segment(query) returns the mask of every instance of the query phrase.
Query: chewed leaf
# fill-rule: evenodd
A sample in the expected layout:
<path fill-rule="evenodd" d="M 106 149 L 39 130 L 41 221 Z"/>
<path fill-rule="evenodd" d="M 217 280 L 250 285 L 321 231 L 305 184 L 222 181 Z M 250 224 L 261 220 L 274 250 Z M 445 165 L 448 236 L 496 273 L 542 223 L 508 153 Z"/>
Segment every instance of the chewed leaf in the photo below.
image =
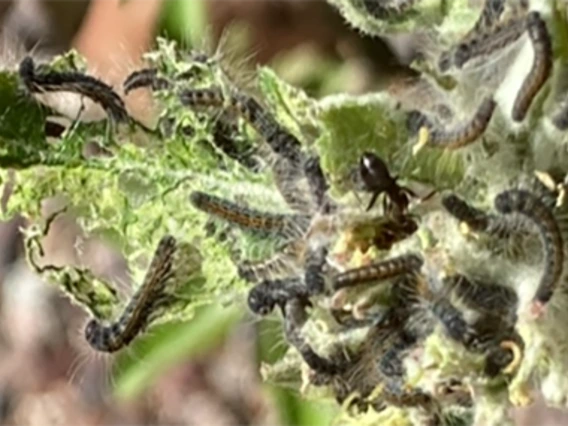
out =
<path fill-rule="evenodd" d="M 45 141 L 44 132 L 45 113 L 39 105 L 31 98 L 26 95 L 15 73 L 2 71 L 0 75 L 0 167 L 5 168 L 14 168 L 18 169 L 32 166 L 41 163 L 54 162 L 57 156 L 56 149 L 52 147 Z"/>
<path fill-rule="evenodd" d="M 107 320 L 112 318 L 120 304 L 120 300 L 116 289 L 108 283 L 98 279 L 88 270 L 70 266 L 59 267 L 51 265 L 45 265 L 41 260 L 41 239 L 44 235 L 44 229 L 38 225 L 32 225 L 25 230 L 25 239 L 26 253 L 29 265 L 47 281 L 59 287 L 72 301 L 80 306 L 96 318 Z"/>
<path fill-rule="evenodd" d="M 182 321 L 192 319 L 196 307 L 203 304 L 209 303 L 213 297 L 207 293 L 205 284 L 206 280 L 202 273 L 202 269 L 203 257 L 197 247 L 185 241 L 178 241 L 175 257 L 173 265 L 174 275 L 165 289 L 165 294 L 167 295 L 159 313 L 151 323 L 153 325 L 173 321 Z"/>
<path fill-rule="evenodd" d="M 62 55 L 55 57 L 49 66 L 51 70 L 63 72 L 72 71 L 87 71 L 87 62 L 77 51 L 73 49 Z"/>

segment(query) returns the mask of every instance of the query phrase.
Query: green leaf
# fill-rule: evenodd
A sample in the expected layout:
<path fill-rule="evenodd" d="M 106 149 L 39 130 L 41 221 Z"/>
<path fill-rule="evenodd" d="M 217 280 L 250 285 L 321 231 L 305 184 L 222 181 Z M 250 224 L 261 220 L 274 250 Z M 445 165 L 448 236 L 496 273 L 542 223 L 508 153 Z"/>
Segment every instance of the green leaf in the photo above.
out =
<path fill-rule="evenodd" d="M 317 118 L 317 102 L 300 89 L 290 85 L 277 76 L 274 71 L 267 67 L 260 67 L 258 74 L 259 86 L 268 103 L 274 112 L 279 122 L 283 124 L 286 129 L 291 132 L 302 141 L 309 145 L 318 136 L 320 127 Z M 306 140 L 309 136 L 310 140 Z"/>
<path fill-rule="evenodd" d="M 329 172 L 334 180 L 335 189 L 341 192 L 349 188 L 348 181 L 349 174 L 357 164 L 362 153 L 368 150 L 376 153 L 383 158 L 394 172 L 400 176 L 426 183 L 435 184 L 442 188 L 456 187 L 464 177 L 464 167 L 461 154 L 432 149 L 422 149 L 415 158 L 412 153 L 411 138 L 406 129 L 406 115 L 397 108 L 396 101 L 383 92 L 374 95 L 360 96 L 336 95 L 325 98 L 320 101 L 320 118 L 325 130 L 317 143 L 322 155 L 322 167 Z"/>

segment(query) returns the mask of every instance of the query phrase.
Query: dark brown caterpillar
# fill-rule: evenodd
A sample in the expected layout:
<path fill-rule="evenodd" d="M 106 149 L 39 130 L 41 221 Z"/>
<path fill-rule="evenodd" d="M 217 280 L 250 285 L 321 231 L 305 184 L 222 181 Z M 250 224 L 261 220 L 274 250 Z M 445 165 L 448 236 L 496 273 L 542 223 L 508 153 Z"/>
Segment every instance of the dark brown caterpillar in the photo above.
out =
<path fill-rule="evenodd" d="M 416 254 L 408 254 L 382 261 L 361 267 L 349 270 L 338 274 L 333 277 L 333 288 L 336 290 L 346 287 L 354 286 L 374 281 L 384 280 L 415 271 L 421 268 L 424 260 Z"/>
<path fill-rule="evenodd" d="M 295 235 L 299 236 L 306 231 L 309 225 L 309 217 L 304 215 L 267 213 L 251 209 L 212 195 L 199 191 L 193 191 L 190 196 L 190 201 L 194 207 L 204 212 L 246 229 L 259 232 L 287 236 Z"/>
<path fill-rule="evenodd" d="M 260 315 L 266 315 L 272 312 L 276 306 L 280 307 L 283 312 L 287 303 L 293 299 L 301 299 L 305 304 L 309 304 L 309 295 L 306 287 L 301 278 L 283 278 L 285 279 L 266 280 L 258 284 L 251 289 L 248 295 L 247 303 L 251 312 Z"/>
<path fill-rule="evenodd" d="M 449 213 L 461 222 L 466 223 L 471 230 L 475 232 L 482 232 L 486 234 L 495 236 L 499 238 L 506 238 L 519 230 L 519 225 L 505 218 L 496 215 L 488 214 L 472 206 L 454 194 L 443 196 L 442 204 Z"/>
<path fill-rule="evenodd" d="M 158 70 L 154 68 L 147 68 L 132 72 L 125 80 L 123 84 L 124 93 L 126 95 L 133 90 L 145 87 L 150 87 L 152 91 L 164 90 L 171 87 L 171 84 L 165 79 L 158 76 Z"/>
<path fill-rule="evenodd" d="M 448 336 L 461 344 L 467 349 L 473 352 L 486 354 L 484 373 L 491 378 L 501 373 L 509 373 L 517 367 L 520 361 L 516 352 L 522 352 L 524 344 L 521 338 L 514 330 L 515 324 L 502 317 L 499 313 L 495 314 L 486 312 L 472 323 L 467 322 L 463 314 L 448 299 L 441 297 L 433 303 L 432 311 L 443 326 Z"/>
<path fill-rule="evenodd" d="M 248 169 L 252 171 L 258 172 L 261 168 L 259 161 L 253 156 L 254 150 L 250 143 L 245 140 L 239 139 L 239 134 L 240 130 L 234 118 L 227 113 L 221 113 L 217 118 L 213 126 L 212 139 L 212 144 L 230 158 L 236 161 Z"/>
<path fill-rule="evenodd" d="M 419 146 L 426 144 L 432 146 L 451 150 L 461 148 L 477 140 L 485 131 L 489 124 L 496 106 L 496 102 L 490 98 L 486 98 L 482 102 L 472 118 L 468 123 L 460 124 L 449 130 L 439 128 L 435 128 L 430 124 L 426 122 L 425 126 L 421 128 L 426 130 L 426 136 L 420 135 Z"/>
<path fill-rule="evenodd" d="M 563 273 L 564 253 L 564 243 L 561 231 L 553 213 L 542 200 L 529 191 L 517 189 L 503 191 L 494 200 L 496 210 L 505 215 L 517 213 L 527 217 L 538 229 L 544 252 L 544 269 L 534 300 L 537 304 L 544 305 L 551 299 Z"/>
<path fill-rule="evenodd" d="M 300 267 L 300 260 L 303 254 L 305 248 L 303 242 L 298 243 L 292 242 L 284 245 L 272 258 L 262 261 L 244 261 L 238 264 L 238 275 L 243 279 L 252 282 L 274 279 L 277 276 L 284 274 L 290 274 L 296 269 Z"/>
<path fill-rule="evenodd" d="M 55 92 L 72 92 L 86 97 L 98 104 L 104 109 L 110 118 L 117 122 L 129 122 L 130 118 L 126 110 L 125 104 L 118 94 L 107 84 L 91 76 L 83 74 L 79 72 L 63 72 L 51 71 L 38 73 L 36 69 L 34 61 L 31 57 L 27 57 L 20 63 L 19 72 L 20 77 L 28 90 L 32 93 Z"/>
<path fill-rule="evenodd" d="M 174 274 L 173 267 L 174 256 L 177 246 L 175 238 L 171 236 L 165 236 L 160 240 L 143 282 L 139 289 L 132 298 L 117 321 L 107 325 L 102 323 L 97 319 L 91 319 L 87 324 L 84 332 L 85 338 L 91 347 L 98 351 L 105 352 L 115 352 L 127 346 L 141 333 L 149 326 L 150 316 L 161 303 L 164 289 Z"/>
<path fill-rule="evenodd" d="M 525 78 L 514 103 L 512 113 L 513 120 L 519 122 L 524 119 L 535 97 L 550 76 L 553 64 L 552 49 L 552 42 L 545 23 L 538 12 L 533 12 L 528 13 L 527 20 L 527 29 L 534 51 L 534 60 L 530 72 Z"/>
<path fill-rule="evenodd" d="M 308 366 L 316 373 L 327 375 L 336 375 L 340 370 L 340 366 L 326 358 L 318 355 L 301 334 L 301 329 L 307 320 L 307 314 L 305 309 L 306 305 L 301 299 L 295 298 L 290 300 L 286 303 L 284 308 L 285 332 L 286 338 L 289 343 L 296 348 Z"/>
<path fill-rule="evenodd" d="M 525 19 L 517 19 L 502 23 L 488 31 L 476 35 L 472 38 L 462 42 L 457 45 L 454 51 L 454 63 L 457 68 L 461 69 L 466 63 L 475 58 L 489 55 L 504 48 L 520 38 L 526 30 L 526 23 Z"/>
<path fill-rule="evenodd" d="M 234 92 L 226 97 L 220 88 L 212 88 L 208 89 L 192 89 L 182 91 L 179 96 L 181 103 L 186 106 L 195 107 L 209 107 L 222 108 L 226 106 L 231 108 L 237 112 L 263 137 L 274 152 L 279 155 L 287 159 L 293 167 L 302 168 L 305 161 L 301 149 L 301 145 L 298 139 L 284 129 L 254 98 L 245 94 Z"/>
<path fill-rule="evenodd" d="M 306 177 L 312 197 L 314 201 L 316 209 L 319 210 L 323 208 L 327 212 L 335 207 L 334 205 L 327 195 L 329 187 L 329 185 L 321 167 L 319 156 L 312 156 L 307 158 L 304 167 L 304 174 Z"/>
<path fill-rule="evenodd" d="M 506 0 L 485 0 L 480 16 L 474 27 L 472 31 L 474 33 L 478 33 L 484 30 L 492 28 L 500 19 L 501 16 L 504 11 Z"/>
<path fill-rule="evenodd" d="M 413 297 L 408 298 L 409 294 L 418 292 L 418 281 L 414 275 L 408 274 L 400 278 L 393 286 L 394 299 L 388 310 L 373 322 L 362 345 L 356 351 L 346 347 L 339 347 L 328 357 L 336 366 L 336 374 L 327 374 L 316 370 L 310 381 L 316 386 L 331 385 L 338 402 L 342 403 L 355 393 L 357 394 L 350 404 L 364 411 L 370 406 L 379 412 L 389 405 L 403 407 L 418 407 L 428 415 L 436 415 L 437 411 L 432 397 L 421 389 L 404 386 L 406 373 L 403 362 L 411 348 L 432 330 L 428 327 L 431 322 L 419 322 L 411 320 L 413 309 Z M 375 392 L 378 387 L 382 387 L 380 392 Z M 355 327 L 361 326 L 356 323 Z"/>
<path fill-rule="evenodd" d="M 492 27 L 475 29 L 468 34 L 465 39 L 449 50 L 442 53 L 439 60 L 438 65 L 439 69 L 444 72 L 455 66 L 459 69 L 463 68 L 467 62 L 475 58 L 487 56 L 506 47 L 520 38 L 524 33 L 527 27 L 525 18 L 519 19 L 512 19 L 498 24 Z M 480 22 L 485 22 L 480 20 L 477 25 L 481 25 Z"/>

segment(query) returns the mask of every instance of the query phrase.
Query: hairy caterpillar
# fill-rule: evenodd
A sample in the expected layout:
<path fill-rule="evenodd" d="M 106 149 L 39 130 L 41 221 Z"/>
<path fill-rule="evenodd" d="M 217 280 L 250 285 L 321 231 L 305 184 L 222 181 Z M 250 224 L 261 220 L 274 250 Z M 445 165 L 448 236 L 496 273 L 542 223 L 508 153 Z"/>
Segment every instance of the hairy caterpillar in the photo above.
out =
<path fill-rule="evenodd" d="M 129 94 L 133 90 L 145 87 L 150 87 L 154 91 L 163 90 L 171 87 L 171 84 L 165 79 L 158 76 L 158 70 L 154 68 L 148 68 L 135 71 L 128 76 L 123 83 L 123 87 L 125 95 Z"/>
<path fill-rule="evenodd" d="M 40 94 L 44 92 L 72 92 L 86 97 L 99 104 L 114 121 L 119 122 L 128 122 L 130 118 L 126 110 L 125 104 L 118 94 L 107 84 L 91 76 L 83 74 L 79 72 L 63 72 L 51 71 L 38 73 L 33 60 L 31 57 L 27 57 L 20 63 L 19 74 L 27 89 L 33 94 Z"/>
<path fill-rule="evenodd" d="M 209 89 L 192 89 L 182 91 L 179 97 L 182 104 L 186 106 L 197 107 L 213 107 L 220 108 L 227 106 L 238 112 L 266 141 L 273 151 L 277 154 L 288 160 L 292 166 L 300 168 L 304 165 L 304 157 L 301 151 L 301 145 L 297 138 L 285 130 L 254 98 L 245 94 L 236 92 L 231 94 L 226 97 L 220 88 L 211 88 Z"/>
<path fill-rule="evenodd" d="M 514 223 L 509 220 L 499 216 L 486 213 L 472 206 L 454 194 L 443 196 L 442 204 L 449 213 L 461 222 L 465 223 L 473 232 L 482 232 L 489 235 L 493 235 L 499 238 L 505 238 L 509 236 L 519 228 L 518 224 Z"/>
<path fill-rule="evenodd" d="M 541 306 L 546 304 L 552 297 L 555 289 L 559 282 L 563 271 L 564 255 L 564 243 L 562 234 L 558 224 L 552 212 L 543 201 L 527 190 L 513 189 L 502 192 L 495 198 L 494 202 L 496 210 L 503 214 L 509 214 L 518 213 L 526 217 L 537 226 L 544 251 L 544 270 L 537 290 L 534 297 L 535 302 Z"/>
<path fill-rule="evenodd" d="M 174 274 L 173 267 L 174 256 L 177 248 L 177 243 L 175 238 L 171 236 L 165 236 L 160 241 L 142 284 L 125 308 L 122 314 L 116 322 L 109 324 L 103 324 L 97 319 L 91 319 L 87 324 L 84 332 L 85 338 L 89 345 L 98 351 L 105 352 L 115 352 L 129 345 L 138 335 L 144 331 L 149 324 L 151 315 L 162 301 L 163 291 Z"/>
<path fill-rule="evenodd" d="M 408 254 L 389 259 L 361 267 L 352 269 L 338 274 L 333 277 L 333 288 L 337 290 L 346 287 L 354 286 L 373 281 L 388 279 L 400 275 L 409 273 L 420 269 L 423 263 L 423 259 L 415 254 Z"/>
<path fill-rule="evenodd" d="M 482 102 L 469 122 L 458 124 L 455 128 L 447 129 L 436 128 L 426 120 L 422 120 L 424 125 L 421 129 L 417 146 L 429 145 L 451 150 L 461 148 L 475 141 L 484 133 L 490 122 L 496 106 L 496 102 L 490 98 L 486 98 Z"/>
<path fill-rule="evenodd" d="M 304 215 L 267 213 L 247 208 L 218 197 L 199 191 L 193 191 L 190 196 L 190 200 L 193 206 L 204 212 L 217 217 L 246 229 L 254 231 L 288 236 L 297 234 L 301 235 L 307 228 L 309 223 L 309 217 Z"/>
<path fill-rule="evenodd" d="M 527 18 L 527 29 L 534 51 L 534 58 L 532 66 L 529 73 L 525 78 L 514 102 L 512 113 L 513 120 L 519 122 L 524 119 L 534 98 L 547 80 L 551 73 L 553 64 L 552 59 L 552 42 L 545 23 L 538 12 L 530 12 Z"/>

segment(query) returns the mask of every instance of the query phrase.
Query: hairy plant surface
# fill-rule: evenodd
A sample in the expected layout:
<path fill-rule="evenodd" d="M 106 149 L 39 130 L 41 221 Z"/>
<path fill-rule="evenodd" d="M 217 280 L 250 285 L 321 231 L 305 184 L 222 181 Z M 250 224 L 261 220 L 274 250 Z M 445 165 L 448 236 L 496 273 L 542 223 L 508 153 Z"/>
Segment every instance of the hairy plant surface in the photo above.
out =
<path fill-rule="evenodd" d="M 421 59 L 412 64 L 422 75 L 414 80 L 400 82 L 383 92 L 357 96 L 339 94 L 316 100 L 281 80 L 268 68 L 258 68 L 254 85 L 237 79 L 221 57 L 183 51 L 162 39 L 147 57 L 149 68 L 133 74 L 125 83 L 124 92 L 149 87 L 162 112 L 154 130 L 131 119 L 86 120 L 90 110 L 106 106 L 98 97 L 83 109 L 80 99 L 94 83 L 85 80 L 73 53 L 27 71 L 7 68 L 0 72 L 0 158 L 2 182 L 12 190 L 2 217 L 23 213 L 33 222 L 26 232 L 28 259 L 95 319 L 120 325 L 125 312 L 146 313 L 121 299 L 112 287 L 79 268 L 41 266 L 41 238 L 46 228 L 40 217 L 42 199 L 62 194 L 88 235 L 102 235 L 121 248 L 141 286 L 159 240 L 170 234 L 179 242 L 169 282 L 159 290 L 143 328 L 164 322 L 190 320 L 198 306 L 212 303 L 240 305 L 250 285 L 240 272 L 244 262 L 265 259 L 283 249 L 279 236 L 247 232 L 247 228 L 273 231 L 276 214 L 310 219 L 306 230 L 298 218 L 294 235 L 303 247 L 325 244 L 324 290 L 307 292 L 309 264 L 293 260 L 295 272 L 306 280 L 293 289 L 286 287 L 277 302 L 291 347 L 282 361 L 261 367 L 265 379 L 294 386 L 309 398 L 334 397 L 344 408 L 338 418 L 340 424 L 501 424 L 509 420 L 509 407 L 528 405 L 539 392 L 550 406 L 566 407 L 568 400 L 566 286 L 566 196 L 568 103 L 564 77 L 568 58 L 566 8 L 561 3 L 488 0 L 476 6 L 465 0 L 331 0 L 350 24 L 374 36 L 412 30 L 424 33 Z M 308 198 L 312 188 L 304 182 L 303 163 L 270 140 L 285 134 L 288 142 L 298 140 L 301 154 L 316 156 L 329 186 L 324 197 L 333 209 L 289 203 L 293 196 Z M 398 186 L 374 189 L 357 182 L 366 152 L 381 157 Z M 71 124 L 58 138 L 46 138 L 46 121 L 54 112 L 67 117 Z M 389 378 L 382 361 L 393 354 L 400 359 L 400 371 Z M 377 263 L 411 253 L 419 255 L 416 265 Z M 311 364 L 314 352 L 332 366 L 325 375 Z M 381 333 L 391 329 L 413 335 L 403 344 Z M 376 192 L 385 202 L 365 212 L 370 192 Z M 325 243 L 316 238 L 327 218 L 332 225 L 323 231 Z M 284 175 L 276 173 L 280 160 L 289 163 Z M 298 299 L 310 314 L 292 311 Z M 368 267 L 369 278 L 359 279 L 358 267 Z M 96 146 L 99 155 L 85 155 L 85 146 Z M 409 221 L 417 226 L 409 232 L 398 228 Z M 212 195 L 236 202 L 215 204 Z M 410 197 L 409 205 L 395 201 L 397 196 Z M 273 213 L 269 220 L 250 209 Z M 415 281 L 416 288 L 409 290 L 401 284 Z M 277 288 L 271 276 L 264 288 Z M 342 323 L 336 314 L 356 319 Z M 387 279 L 388 285 L 363 284 Z M 413 190 L 399 195 L 401 184 Z M 60 105 L 77 105 L 70 113 Z M 291 329 L 297 320 L 301 334 Z M 401 314 L 407 321 L 396 326 Z"/>

